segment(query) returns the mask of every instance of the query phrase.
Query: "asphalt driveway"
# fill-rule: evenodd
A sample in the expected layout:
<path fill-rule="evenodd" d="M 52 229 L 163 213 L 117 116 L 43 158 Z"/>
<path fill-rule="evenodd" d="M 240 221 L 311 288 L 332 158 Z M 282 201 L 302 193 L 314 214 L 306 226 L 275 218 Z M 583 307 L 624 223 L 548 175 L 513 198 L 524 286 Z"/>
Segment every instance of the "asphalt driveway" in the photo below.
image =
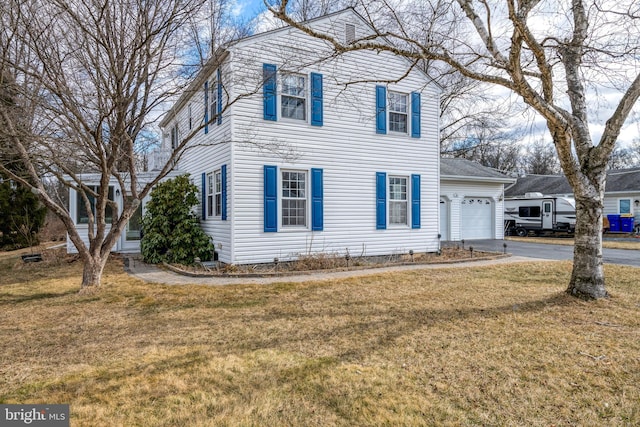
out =
<path fill-rule="evenodd" d="M 506 243 L 506 252 L 518 256 L 530 257 L 534 258 L 554 260 L 569 260 L 573 259 L 573 246 L 538 243 L 533 243 L 517 241 L 489 240 L 475 240 L 465 242 L 465 247 L 473 246 L 474 249 L 501 252 L 505 250 L 503 245 Z M 603 248 L 603 261 L 606 263 L 626 265 L 640 267 L 640 250 L 612 249 Z"/>

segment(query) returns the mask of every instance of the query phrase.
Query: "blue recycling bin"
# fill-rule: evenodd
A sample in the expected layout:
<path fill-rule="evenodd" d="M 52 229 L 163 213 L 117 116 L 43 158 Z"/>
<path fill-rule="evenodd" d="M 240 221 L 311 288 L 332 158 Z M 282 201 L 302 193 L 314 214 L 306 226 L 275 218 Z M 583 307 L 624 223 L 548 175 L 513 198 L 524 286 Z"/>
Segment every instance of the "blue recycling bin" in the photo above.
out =
<path fill-rule="evenodd" d="M 607 215 L 607 218 L 609 222 L 609 231 L 613 232 L 617 232 L 621 231 L 620 219 L 621 219 L 620 215 Z"/>
<path fill-rule="evenodd" d="M 634 225 L 634 218 L 632 217 L 621 217 L 620 220 L 620 231 L 629 233 L 633 231 Z"/>

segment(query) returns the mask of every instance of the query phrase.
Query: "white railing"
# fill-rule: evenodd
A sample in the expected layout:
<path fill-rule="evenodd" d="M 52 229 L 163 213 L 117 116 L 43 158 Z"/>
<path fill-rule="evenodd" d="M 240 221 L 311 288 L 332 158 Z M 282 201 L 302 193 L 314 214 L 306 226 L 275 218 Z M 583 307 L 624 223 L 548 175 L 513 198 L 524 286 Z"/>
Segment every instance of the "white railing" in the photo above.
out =
<path fill-rule="evenodd" d="M 152 171 L 155 170 L 161 170 L 165 165 L 168 161 L 171 155 L 171 150 L 161 148 L 153 151 L 149 154 L 148 170 Z"/>

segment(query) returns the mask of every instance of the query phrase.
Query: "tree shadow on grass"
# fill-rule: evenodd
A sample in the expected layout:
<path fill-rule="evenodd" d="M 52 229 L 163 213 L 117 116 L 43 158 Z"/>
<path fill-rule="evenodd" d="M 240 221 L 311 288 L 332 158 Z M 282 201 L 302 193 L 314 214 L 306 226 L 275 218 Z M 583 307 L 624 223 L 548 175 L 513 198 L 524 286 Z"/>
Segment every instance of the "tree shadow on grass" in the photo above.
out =
<path fill-rule="evenodd" d="M 70 295 L 77 295 L 78 292 L 76 288 L 62 292 L 56 293 L 48 292 L 44 292 L 28 294 L 0 293 L 0 306 L 6 305 L 10 305 L 28 302 L 58 298 L 63 297 Z"/>
<path fill-rule="evenodd" d="M 320 345 L 333 341 L 340 342 L 332 356 L 344 361 L 360 360 L 371 353 L 373 349 L 382 350 L 396 345 L 398 339 L 411 334 L 415 331 L 424 327 L 440 329 L 451 323 L 476 319 L 495 319 L 516 313 L 521 314 L 540 312 L 544 310 L 570 307 L 583 303 L 562 292 L 541 299 L 487 307 L 464 306 L 441 309 L 390 307 L 384 311 L 374 307 L 354 307 L 347 304 L 332 307 L 330 314 L 324 309 L 318 312 L 280 311 L 252 315 L 245 313 L 241 316 L 244 322 L 262 325 L 269 324 L 276 324 L 280 321 L 309 324 L 309 319 L 314 326 L 299 333 L 289 331 L 288 333 L 253 336 L 253 342 L 245 342 L 246 347 L 226 348 L 229 353 L 245 350 L 300 348 L 306 342 L 316 342 Z M 342 318 L 349 317 L 349 322 L 323 322 L 327 317 Z"/>

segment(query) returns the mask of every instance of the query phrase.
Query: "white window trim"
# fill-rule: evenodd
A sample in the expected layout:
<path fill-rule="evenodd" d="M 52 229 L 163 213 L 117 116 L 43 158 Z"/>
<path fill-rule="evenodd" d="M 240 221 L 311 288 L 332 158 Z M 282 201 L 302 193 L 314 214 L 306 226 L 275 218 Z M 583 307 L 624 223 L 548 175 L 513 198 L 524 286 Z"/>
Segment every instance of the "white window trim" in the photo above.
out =
<path fill-rule="evenodd" d="M 177 121 L 171 128 L 170 132 L 171 146 L 171 151 L 176 150 L 180 143 L 179 127 L 179 123 Z"/>
<path fill-rule="evenodd" d="M 389 228 L 406 228 L 410 227 L 411 221 L 411 217 L 410 203 L 411 198 L 410 177 L 402 174 L 389 174 L 387 177 L 386 188 L 387 186 L 387 222 Z M 391 198 L 391 179 L 396 178 L 405 179 L 405 200 L 395 200 Z M 406 209 L 405 223 L 391 223 L 391 207 L 392 203 L 401 203 L 404 202 Z"/>
<path fill-rule="evenodd" d="M 217 89 L 218 83 L 217 78 L 213 78 L 210 83 L 209 92 L 209 106 L 206 108 L 209 108 L 209 116 L 208 118 L 210 124 L 216 122 L 218 113 L 218 102 Z"/>
<path fill-rule="evenodd" d="M 402 135 L 406 135 L 410 134 L 410 100 L 409 94 L 403 92 L 392 90 L 387 90 L 387 117 L 388 129 L 389 133 L 397 134 Z M 396 114 L 403 114 L 406 118 L 406 130 L 404 131 L 393 130 L 392 127 L 391 115 L 395 113 Z M 392 110 L 391 105 L 391 95 L 399 95 L 404 97 L 405 101 L 406 111 L 402 112 L 394 110 Z"/>
<path fill-rule="evenodd" d="M 222 213 L 222 180 L 221 169 L 219 169 L 214 172 L 213 184 L 213 188 L 214 198 L 213 196 L 214 209 L 213 209 L 215 217 L 221 217 Z M 218 205 L 218 200 L 221 202 Z"/>
<path fill-rule="evenodd" d="M 625 197 L 623 198 L 618 198 L 617 204 L 617 208 L 618 214 L 622 215 L 625 214 L 633 214 L 633 200 L 630 198 Z M 621 201 L 625 201 L 625 200 L 629 202 L 629 212 L 621 212 L 621 204 L 620 206 Z"/>
<path fill-rule="evenodd" d="M 208 172 L 206 178 L 207 192 L 206 196 L 206 200 L 207 206 L 206 205 L 207 218 L 214 216 L 214 196 L 213 192 L 214 186 L 214 173 Z"/>
<path fill-rule="evenodd" d="M 279 119 L 296 123 L 308 123 L 310 114 L 309 115 L 310 99 L 309 97 L 310 93 L 310 79 L 307 74 L 284 71 L 278 71 L 278 95 L 279 107 L 277 112 Z M 284 106 L 283 97 L 295 98 L 304 100 L 304 118 L 300 119 L 285 116 L 281 113 Z M 284 85 L 283 80 L 285 76 L 291 76 L 302 77 L 304 80 L 303 90 L 304 88 L 304 97 L 295 96 L 284 93 Z"/>
<path fill-rule="evenodd" d="M 306 231 L 310 230 L 310 173 L 309 169 L 280 169 L 278 177 L 278 219 L 279 231 L 287 232 L 288 231 Z M 283 195 L 283 174 L 286 172 L 303 173 L 305 178 L 305 225 L 283 225 L 283 202 L 285 198 Z M 298 200 L 300 199 L 291 198 L 291 200 Z"/>

